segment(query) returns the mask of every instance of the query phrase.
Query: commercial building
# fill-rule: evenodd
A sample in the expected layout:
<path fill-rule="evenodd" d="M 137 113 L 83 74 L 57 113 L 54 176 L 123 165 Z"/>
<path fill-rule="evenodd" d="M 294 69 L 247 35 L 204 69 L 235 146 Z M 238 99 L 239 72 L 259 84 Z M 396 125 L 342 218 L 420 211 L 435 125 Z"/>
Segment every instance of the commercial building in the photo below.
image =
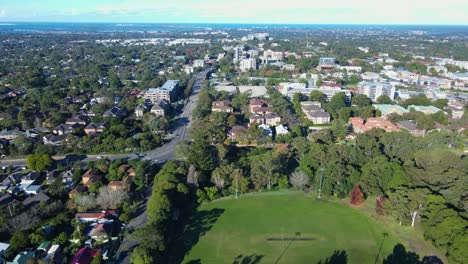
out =
<path fill-rule="evenodd" d="M 317 68 L 319 70 L 334 70 L 336 66 L 336 61 L 334 57 L 321 57 L 319 61 L 319 64 Z"/>
<path fill-rule="evenodd" d="M 179 81 L 177 80 L 168 80 L 162 87 L 158 88 L 149 88 L 146 93 L 145 91 L 144 98 L 149 100 L 153 103 L 155 103 L 162 100 L 166 100 L 170 102 L 171 102 L 176 99 L 179 85 Z"/>
<path fill-rule="evenodd" d="M 408 106 L 409 111 L 410 110 L 413 109 L 414 111 L 421 112 L 427 115 L 432 114 L 434 114 L 442 110 L 436 107 L 432 106 L 421 106 L 412 105 Z"/>
<path fill-rule="evenodd" d="M 400 115 L 402 115 L 409 112 L 410 111 L 398 105 L 384 104 L 373 104 L 374 108 L 380 111 L 382 115 L 383 118 L 387 118 L 387 116 L 394 113 Z"/>
<path fill-rule="evenodd" d="M 391 122 L 387 120 L 380 118 L 377 117 L 373 118 L 368 118 L 366 121 L 360 117 L 353 117 L 349 119 L 349 123 L 351 127 L 355 133 L 364 133 L 370 130 L 375 128 L 379 128 L 384 130 L 387 132 L 395 132 L 400 130 L 398 127 Z"/>
<path fill-rule="evenodd" d="M 371 82 L 363 81 L 358 84 L 358 92 L 359 94 L 363 94 L 367 96 L 373 101 L 377 101 L 378 98 L 383 95 L 387 95 L 391 100 L 394 100 L 395 96 L 395 90 L 394 86 L 389 83 L 381 82 Z"/>
<path fill-rule="evenodd" d="M 240 63 L 239 67 L 241 71 L 245 72 L 251 70 L 255 70 L 257 66 L 256 61 L 255 59 L 251 58 L 247 59 L 244 59 L 240 61 Z"/>

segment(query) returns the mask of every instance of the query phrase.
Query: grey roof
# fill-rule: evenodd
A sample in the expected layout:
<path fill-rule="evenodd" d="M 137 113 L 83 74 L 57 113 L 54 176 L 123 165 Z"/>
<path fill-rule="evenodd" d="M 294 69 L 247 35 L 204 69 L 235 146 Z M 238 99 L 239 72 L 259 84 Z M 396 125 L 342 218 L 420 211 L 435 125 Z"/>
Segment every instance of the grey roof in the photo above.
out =
<path fill-rule="evenodd" d="M 398 122 L 399 126 L 404 128 L 408 130 L 417 130 L 417 124 L 415 122 L 407 120 L 403 121 Z"/>
<path fill-rule="evenodd" d="M 125 115 L 126 113 L 125 109 L 114 106 L 114 107 L 111 108 L 104 113 L 103 116 L 108 117 L 121 117 Z"/>
<path fill-rule="evenodd" d="M 320 111 L 318 112 L 322 112 L 326 111 L 321 107 L 316 105 L 301 105 L 302 110 L 305 111 L 315 112 Z"/>
<path fill-rule="evenodd" d="M 163 89 L 171 91 L 175 88 L 176 88 L 179 83 L 179 81 L 177 80 L 169 80 L 164 83 L 164 85 L 160 88 Z"/>
<path fill-rule="evenodd" d="M 0 205 L 5 205 L 9 204 L 14 201 L 15 201 L 15 199 L 11 194 L 7 193 L 6 194 L 0 195 Z"/>
<path fill-rule="evenodd" d="M 103 128 L 101 129 L 107 128 L 108 124 L 107 122 L 103 122 L 101 123 L 90 123 L 87 127 L 86 125 L 85 129 L 98 129 Z"/>
<path fill-rule="evenodd" d="M 0 136 L 8 136 L 6 135 L 11 136 L 9 135 L 16 136 L 23 135 L 24 133 L 23 131 L 13 130 L 3 130 L 0 132 Z"/>
<path fill-rule="evenodd" d="M 41 192 L 36 195 L 29 196 L 29 197 L 25 199 L 22 203 L 25 206 L 30 206 L 38 204 L 42 202 L 46 202 L 50 200 L 50 199 L 45 193 Z"/>
<path fill-rule="evenodd" d="M 328 118 L 330 117 L 329 113 L 320 111 L 315 111 L 317 112 L 312 112 L 308 114 L 312 117 L 317 117 Z"/>

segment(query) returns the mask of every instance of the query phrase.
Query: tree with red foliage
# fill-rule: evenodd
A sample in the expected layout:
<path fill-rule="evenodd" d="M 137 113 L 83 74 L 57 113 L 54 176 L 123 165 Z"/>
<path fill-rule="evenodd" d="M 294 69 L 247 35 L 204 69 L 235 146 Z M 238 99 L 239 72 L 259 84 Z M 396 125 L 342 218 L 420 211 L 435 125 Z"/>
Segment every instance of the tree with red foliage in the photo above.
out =
<path fill-rule="evenodd" d="M 377 214 L 380 215 L 384 215 L 385 213 L 384 206 L 385 200 L 386 202 L 386 198 L 385 196 L 381 196 L 377 198 L 376 199 L 376 209 L 375 209 Z"/>
<path fill-rule="evenodd" d="M 365 198 L 360 186 L 359 185 L 355 185 L 353 189 L 350 194 L 350 203 L 354 205 L 358 205 L 364 202 Z"/>

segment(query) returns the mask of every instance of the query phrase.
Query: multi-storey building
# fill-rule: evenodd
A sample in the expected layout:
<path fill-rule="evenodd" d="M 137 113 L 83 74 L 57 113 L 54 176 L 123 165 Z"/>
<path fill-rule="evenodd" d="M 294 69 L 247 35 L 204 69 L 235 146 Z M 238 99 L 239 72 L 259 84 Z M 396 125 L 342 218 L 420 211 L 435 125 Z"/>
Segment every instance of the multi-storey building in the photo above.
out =
<path fill-rule="evenodd" d="M 177 95 L 177 91 L 179 86 L 179 81 L 177 80 L 168 80 L 162 87 L 158 88 L 149 88 L 146 93 L 145 91 L 144 98 L 149 100 L 153 103 L 155 103 L 162 100 L 166 100 L 170 102 L 171 102 L 176 99 Z"/>
<path fill-rule="evenodd" d="M 363 94 L 367 96 L 373 101 L 377 101 L 378 98 L 383 95 L 387 95 L 391 100 L 394 100 L 395 96 L 395 90 L 394 86 L 389 83 L 381 82 L 371 82 L 363 81 L 358 84 L 358 92 L 359 94 Z"/>
<path fill-rule="evenodd" d="M 248 58 L 250 59 L 244 59 L 240 61 L 240 67 L 239 67 L 241 71 L 246 72 L 244 71 L 255 70 L 256 68 L 256 60 L 252 58 Z"/>

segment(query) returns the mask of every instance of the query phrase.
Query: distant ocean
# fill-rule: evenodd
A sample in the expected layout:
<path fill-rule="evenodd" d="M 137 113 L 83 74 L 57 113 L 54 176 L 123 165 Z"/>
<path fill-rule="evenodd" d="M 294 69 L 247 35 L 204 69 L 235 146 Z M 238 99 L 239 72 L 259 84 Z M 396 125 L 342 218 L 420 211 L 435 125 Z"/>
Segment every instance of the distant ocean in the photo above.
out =
<path fill-rule="evenodd" d="M 468 25 L 358 25 L 332 24 L 328 25 L 324 24 L 187 24 L 141 23 L 47 23 L 43 22 L 39 23 L 27 22 L 0 22 L 0 32 L 5 33 L 29 33 L 38 32 L 42 33 L 93 32 L 97 33 L 114 32 L 142 32 L 199 31 L 209 29 L 257 29 L 278 29 L 283 28 L 320 30 L 321 29 L 378 29 L 423 31 L 436 34 L 459 33 L 464 33 L 468 34 Z"/>

